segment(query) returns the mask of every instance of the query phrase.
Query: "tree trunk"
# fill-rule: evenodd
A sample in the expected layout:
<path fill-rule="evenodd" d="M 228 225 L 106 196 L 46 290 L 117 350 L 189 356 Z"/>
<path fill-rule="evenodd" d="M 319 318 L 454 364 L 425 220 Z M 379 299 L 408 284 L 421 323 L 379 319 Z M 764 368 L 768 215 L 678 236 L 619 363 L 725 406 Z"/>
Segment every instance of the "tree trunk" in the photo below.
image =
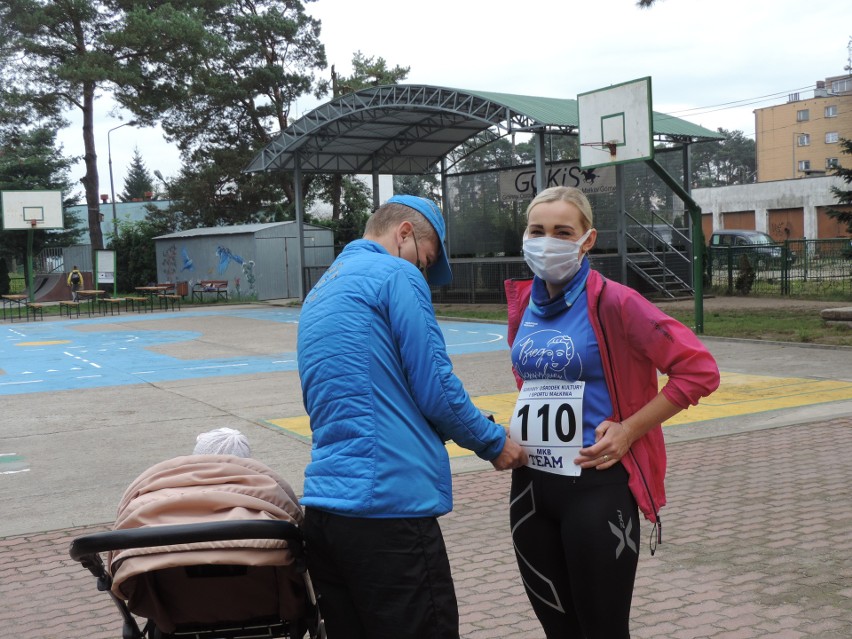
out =
<path fill-rule="evenodd" d="M 86 168 L 86 174 L 81 181 L 84 185 L 88 215 L 88 224 L 93 252 L 104 248 L 101 226 L 99 195 L 99 180 L 93 128 L 95 82 L 85 82 L 83 89 L 83 105 L 82 109 L 83 117 L 84 160 Z"/>
<path fill-rule="evenodd" d="M 340 220 L 341 208 L 342 176 L 339 174 L 333 174 L 332 179 L 331 195 L 332 203 L 332 220 L 336 221 Z"/>

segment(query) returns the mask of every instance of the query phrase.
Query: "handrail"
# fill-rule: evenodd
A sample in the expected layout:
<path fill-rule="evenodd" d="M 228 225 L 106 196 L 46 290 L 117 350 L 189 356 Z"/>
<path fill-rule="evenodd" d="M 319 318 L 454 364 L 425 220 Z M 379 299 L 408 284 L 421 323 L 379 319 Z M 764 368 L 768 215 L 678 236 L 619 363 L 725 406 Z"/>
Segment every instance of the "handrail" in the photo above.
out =
<path fill-rule="evenodd" d="M 58 271 L 64 273 L 64 253 L 62 248 L 56 247 L 48 247 L 42 249 L 33 259 L 33 269 L 35 274 L 51 274 Z"/>
<path fill-rule="evenodd" d="M 672 243 L 671 239 L 666 239 L 657 232 L 657 228 L 665 227 L 671 231 L 672 237 L 680 237 L 686 244 L 690 244 L 691 240 L 670 223 L 655 212 L 651 211 L 651 225 L 646 224 L 625 210 L 625 218 L 628 222 L 625 231 L 625 236 L 631 247 L 640 249 L 640 254 L 646 259 L 650 259 L 653 264 L 663 270 L 663 282 L 658 281 L 646 272 L 642 265 L 627 252 L 626 257 L 627 261 L 639 274 L 643 279 L 666 295 L 673 296 L 669 288 L 670 284 L 674 284 L 685 290 L 694 291 L 694 288 L 681 278 L 644 242 L 631 233 L 630 229 L 638 227 L 662 245 L 664 252 L 668 255 L 674 255 L 687 265 L 691 264 L 690 256 L 676 248 Z"/>
<path fill-rule="evenodd" d="M 624 212 L 626 219 L 630 220 L 643 229 L 666 247 L 667 252 L 673 252 L 686 263 L 691 263 L 691 259 L 689 255 L 685 254 L 679 250 L 671 243 L 657 233 L 655 229 L 659 226 L 663 226 L 669 228 L 673 233 L 678 235 L 687 245 L 691 242 L 691 239 L 657 213 L 652 211 L 652 225 L 649 226 L 638 219 L 629 212 L 625 210 Z M 642 242 L 631 234 L 629 230 L 625 230 L 625 235 L 630 239 L 638 246 L 647 252 L 652 253 Z M 660 224 L 655 223 L 658 218 Z"/>

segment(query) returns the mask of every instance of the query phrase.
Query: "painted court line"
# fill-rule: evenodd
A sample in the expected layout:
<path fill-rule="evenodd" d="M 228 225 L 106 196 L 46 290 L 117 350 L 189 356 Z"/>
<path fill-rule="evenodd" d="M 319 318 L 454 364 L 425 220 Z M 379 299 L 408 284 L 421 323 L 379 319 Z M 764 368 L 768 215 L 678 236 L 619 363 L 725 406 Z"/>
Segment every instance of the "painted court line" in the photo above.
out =
<path fill-rule="evenodd" d="M 7 475 L 16 474 L 30 471 L 25 459 L 15 453 L 0 453 L 0 475 Z"/>
<path fill-rule="evenodd" d="M 709 397 L 666 422 L 663 426 L 690 424 L 710 420 L 827 403 L 838 401 L 852 400 L 852 382 L 848 382 L 802 378 L 787 378 L 722 372 L 720 388 Z M 498 423 L 508 424 L 511 420 L 517 399 L 517 392 L 472 397 L 473 402 L 478 408 L 493 413 Z M 308 416 L 265 420 L 268 425 L 293 435 L 306 442 L 310 442 L 311 435 Z M 449 442 L 447 448 L 450 458 L 471 455 L 469 451 Z M 664 385 L 666 379 L 663 375 L 660 379 L 660 386 Z"/>

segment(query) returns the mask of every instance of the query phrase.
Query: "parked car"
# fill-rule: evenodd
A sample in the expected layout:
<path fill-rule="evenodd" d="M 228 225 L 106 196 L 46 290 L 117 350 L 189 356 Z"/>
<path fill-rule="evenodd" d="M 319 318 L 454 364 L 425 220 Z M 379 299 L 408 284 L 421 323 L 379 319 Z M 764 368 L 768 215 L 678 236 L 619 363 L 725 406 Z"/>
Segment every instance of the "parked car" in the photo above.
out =
<path fill-rule="evenodd" d="M 740 255 L 746 255 L 753 267 L 762 268 L 773 267 L 780 268 L 784 263 L 785 247 L 783 243 L 776 242 L 767 234 L 761 231 L 741 229 L 725 229 L 715 231 L 710 235 L 709 258 L 714 269 L 725 268 L 728 263 L 730 252 L 734 267 L 738 266 Z M 789 251 L 787 257 L 788 264 L 794 263 L 796 259 L 794 251 Z"/>

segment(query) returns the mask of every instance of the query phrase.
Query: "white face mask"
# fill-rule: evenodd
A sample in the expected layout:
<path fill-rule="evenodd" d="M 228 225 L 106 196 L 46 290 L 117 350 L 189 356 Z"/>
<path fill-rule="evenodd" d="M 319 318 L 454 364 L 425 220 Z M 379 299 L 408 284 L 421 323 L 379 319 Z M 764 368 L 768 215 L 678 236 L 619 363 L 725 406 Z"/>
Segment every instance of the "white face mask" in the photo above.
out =
<path fill-rule="evenodd" d="M 524 238 L 523 243 L 524 258 L 533 273 L 546 282 L 561 286 L 565 284 L 576 274 L 580 267 L 580 251 L 582 245 L 591 233 L 591 228 L 576 241 L 559 239 L 547 236 L 532 238 Z"/>

